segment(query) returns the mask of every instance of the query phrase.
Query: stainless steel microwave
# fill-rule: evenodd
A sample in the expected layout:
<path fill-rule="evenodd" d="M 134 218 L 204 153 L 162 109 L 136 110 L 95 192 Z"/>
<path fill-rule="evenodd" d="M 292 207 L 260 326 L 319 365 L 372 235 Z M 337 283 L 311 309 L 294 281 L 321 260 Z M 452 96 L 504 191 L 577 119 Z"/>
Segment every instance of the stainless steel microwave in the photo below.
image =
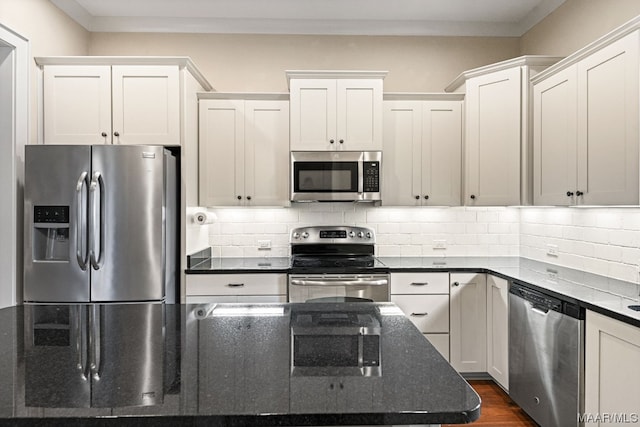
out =
<path fill-rule="evenodd" d="M 381 201 L 381 179 L 382 153 L 378 151 L 291 151 L 291 201 Z"/>

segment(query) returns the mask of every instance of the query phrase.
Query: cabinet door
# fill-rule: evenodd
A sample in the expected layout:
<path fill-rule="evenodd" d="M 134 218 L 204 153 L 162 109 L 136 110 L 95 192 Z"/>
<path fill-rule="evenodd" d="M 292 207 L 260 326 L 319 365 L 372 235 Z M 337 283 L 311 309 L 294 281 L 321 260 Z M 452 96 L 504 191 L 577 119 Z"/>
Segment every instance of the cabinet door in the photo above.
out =
<path fill-rule="evenodd" d="M 290 84 L 290 107 L 291 111 L 290 136 L 290 144 L 291 150 L 304 150 L 317 151 L 334 150 L 337 143 L 336 138 L 336 81 L 332 79 L 291 79 Z"/>
<path fill-rule="evenodd" d="M 451 284 L 450 293 L 450 364 L 459 372 L 486 372 L 486 275 L 473 273 L 458 273 L 450 275 Z"/>
<path fill-rule="evenodd" d="M 576 151 L 577 135 L 577 98 L 576 67 L 572 66 L 535 85 L 533 89 L 533 103 L 534 193 L 533 200 L 535 205 L 569 205 L 574 204 L 576 199 L 577 159 Z"/>
<path fill-rule="evenodd" d="M 111 74 L 109 66 L 52 66 L 44 66 L 44 113 L 44 144 L 103 144 L 111 142 Z"/>
<path fill-rule="evenodd" d="M 337 79 L 337 109 L 336 113 L 337 125 L 336 136 L 337 140 L 336 149 L 358 151 L 373 151 L 382 150 L 382 79 Z"/>
<path fill-rule="evenodd" d="M 244 174 L 242 158 L 244 160 L 244 101 L 232 100 L 201 100 L 199 108 L 199 202 L 201 206 L 232 206 L 241 205 L 244 199 Z"/>
<path fill-rule="evenodd" d="M 521 67 L 513 68 L 470 79 L 466 83 L 468 88 L 465 101 L 466 113 L 466 177 L 465 204 L 475 206 L 520 204 L 521 103 Z"/>
<path fill-rule="evenodd" d="M 112 66 L 113 123 L 113 143 L 121 144 L 180 145 L 180 98 L 179 71 L 177 66 Z"/>
<path fill-rule="evenodd" d="M 639 32 L 636 31 L 593 54 L 578 63 L 578 183 L 577 190 L 584 193 L 577 203 L 592 204 L 638 204 L 639 198 L 638 178 L 639 112 L 639 64 Z"/>
<path fill-rule="evenodd" d="M 632 422 L 629 417 L 635 417 L 636 423 L 640 406 L 640 337 L 640 329 L 613 319 L 587 310 L 586 317 L 585 350 L 585 415 L 592 415 L 592 419 L 586 418 L 585 426 L 625 425 Z M 627 421 L 621 420 L 613 425 L 611 418 L 607 423 L 603 418 L 599 421 L 594 418 L 602 414 L 618 415 L 626 417 Z"/>
<path fill-rule="evenodd" d="M 507 280 L 490 275 L 487 275 L 487 282 L 487 372 L 506 390 L 508 390 L 508 297 L 509 283 Z"/>
<path fill-rule="evenodd" d="M 245 101 L 245 196 L 247 204 L 259 206 L 287 206 L 290 198 L 289 189 L 289 101 L 261 100 Z"/>
<path fill-rule="evenodd" d="M 392 206 L 420 206 L 422 202 L 421 173 L 421 113 L 422 109 L 421 101 L 384 101 L 383 106 L 384 128 L 383 148 L 384 152 L 383 167 L 383 175 L 382 204 Z"/>
<path fill-rule="evenodd" d="M 422 110 L 422 197 L 424 205 L 441 205 L 456 206 L 461 204 L 462 174 L 462 114 L 461 101 L 425 101 Z"/>

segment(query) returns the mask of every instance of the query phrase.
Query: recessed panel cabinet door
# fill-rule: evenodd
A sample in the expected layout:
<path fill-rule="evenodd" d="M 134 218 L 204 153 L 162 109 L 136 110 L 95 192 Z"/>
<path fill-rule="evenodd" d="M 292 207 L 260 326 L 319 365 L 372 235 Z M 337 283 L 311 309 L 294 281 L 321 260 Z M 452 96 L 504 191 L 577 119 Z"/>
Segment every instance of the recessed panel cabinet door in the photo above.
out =
<path fill-rule="evenodd" d="M 639 198 L 638 162 L 639 130 L 639 32 L 636 31 L 591 55 L 578 63 L 578 181 L 577 190 L 583 193 L 577 203 L 586 204 L 638 204 Z"/>
<path fill-rule="evenodd" d="M 383 84 L 381 79 L 337 79 L 337 111 L 336 115 L 337 123 L 337 129 L 336 133 L 337 141 L 336 149 L 342 150 L 369 151 L 380 150 L 382 146 L 382 90 Z"/>
<path fill-rule="evenodd" d="M 587 311 L 585 325 L 585 426 L 591 427 L 632 425 L 637 423 L 640 404 L 640 349 L 640 328 L 635 327 L 591 311 Z M 611 417 L 608 422 L 601 416 L 608 413 Z M 612 417 L 620 417 L 616 423 Z"/>
<path fill-rule="evenodd" d="M 520 205 L 520 157 L 521 135 L 521 68 L 516 67 L 467 80 L 467 92 L 465 100 L 466 116 L 466 181 L 465 204 L 475 206 L 498 205 Z"/>
<path fill-rule="evenodd" d="M 111 72 L 109 66 L 63 66 L 53 65 L 44 67 L 44 92 L 43 96 L 44 108 L 44 144 L 100 144 L 111 143 Z"/>
<path fill-rule="evenodd" d="M 572 66 L 535 85 L 533 89 L 534 165 L 534 205 L 570 205 L 575 203 L 577 168 L 576 144 L 577 140 L 577 102 L 576 67 Z"/>
<path fill-rule="evenodd" d="M 504 389 L 509 390 L 508 377 L 508 325 L 509 309 L 508 304 L 509 286 L 509 282 L 505 279 L 490 275 L 487 275 L 487 371 Z"/>
<path fill-rule="evenodd" d="M 423 103 L 422 116 L 422 197 L 424 205 L 435 205 L 456 206 L 461 204 L 462 172 L 462 112 L 461 101 L 427 101 Z"/>
<path fill-rule="evenodd" d="M 451 286 L 450 291 L 450 364 L 459 372 L 486 372 L 486 291 L 486 275 L 474 273 L 457 273 L 450 275 Z"/>
<path fill-rule="evenodd" d="M 113 144 L 121 144 L 180 145 L 180 104 L 179 71 L 177 66 L 112 66 L 113 117 Z"/>
<path fill-rule="evenodd" d="M 245 194 L 247 204 L 259 206 L 286 206 L 290 197 L 289 192 L 289 102 L 278 100 L 246 100 L 245 105 Z"/>
<path fill-rule="evenodd" d="M 422 202 L 421 173 L 422 169 L 421 162 L 421 118 L 422 106 L 421 101 L 383 101 L 384 135 L 383 141 L 384 145 L 382 201 L 384 205 L 395 206 L 420 206 Z"/>
<path fill-rule="evenodd" d="M 336 142 L 336 81 L 332 79 L 292 79 L 290 83 L 291 133 L 291 150 L 299 150 L 322 151 L 335 149 Z"/>
<path fill-rule="evenodd" d="M 244 158 L 244 100 L 201 100 L 199 110 L 199 203 L 203 206 L 232 206 L 241 205 L 244 198 L 244 172 L 242 159 Z"/>

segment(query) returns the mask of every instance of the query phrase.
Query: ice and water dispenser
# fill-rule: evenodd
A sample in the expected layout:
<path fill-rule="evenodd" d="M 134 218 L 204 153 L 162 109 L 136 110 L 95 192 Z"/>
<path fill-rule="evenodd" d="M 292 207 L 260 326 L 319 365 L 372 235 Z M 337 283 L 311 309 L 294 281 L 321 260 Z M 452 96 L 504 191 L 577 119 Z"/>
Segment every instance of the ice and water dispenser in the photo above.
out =
<path fill-rule="evenodd" d="M 33 225 L 34 229 L 33 236 L 33 261 L 69 261 L 69 206 L 47 206 L 35 205 L 34 210 Z"/>

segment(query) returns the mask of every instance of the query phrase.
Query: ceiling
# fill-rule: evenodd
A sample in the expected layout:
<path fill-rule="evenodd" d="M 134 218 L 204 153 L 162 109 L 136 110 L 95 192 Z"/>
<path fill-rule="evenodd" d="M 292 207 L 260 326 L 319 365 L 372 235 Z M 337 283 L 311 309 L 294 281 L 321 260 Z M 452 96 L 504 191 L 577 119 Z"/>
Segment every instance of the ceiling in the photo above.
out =
<path fill-rule="evenodd" d="M 490 36 L 519 37 L 562 4 L 566 0 L 105 0 L 49 0 L 88 30 L 94 32 L 172 32 L 205 33 L 291 34 L 391 35 Z"/>

